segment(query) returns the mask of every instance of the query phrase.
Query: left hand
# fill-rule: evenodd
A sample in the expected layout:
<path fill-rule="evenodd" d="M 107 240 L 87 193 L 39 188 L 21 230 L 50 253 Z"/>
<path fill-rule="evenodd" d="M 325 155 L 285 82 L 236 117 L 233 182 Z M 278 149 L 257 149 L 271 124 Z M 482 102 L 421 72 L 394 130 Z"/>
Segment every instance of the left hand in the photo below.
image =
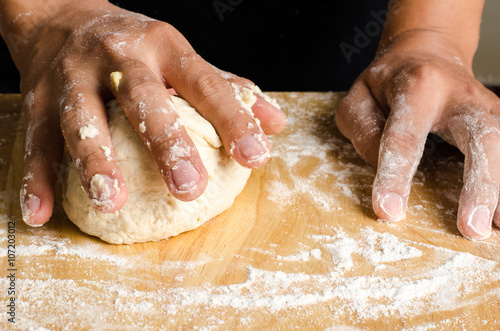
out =
<path fill-rule="evenodd" d="M 458 228 L 465 237 L 479 240 L 487 238 L 491 233 L 492 220 L 500 227 L 500 207 L 499 203 L 500 175 L 500 103 L 498 98 L 474 78 L 471 67 L 472 59 L 465 59 L 453 44 L 439 33 L 427 31 L 421 31 L 401 35 L 381 49 L 373 62 L 357 79 L 336 111 L 336 122 L 341 132 L 350 139 L 361 156 L 368 162 L 377 167 L 377 173 L 373 186 L 373 209 L 381 221 L 393 222 L 402 220 L 405 216 L 412 179 L 421 158 L 428 133 L 435 133 L 460 149 L 465 154 L 464 184 L 459 203 Z"/>

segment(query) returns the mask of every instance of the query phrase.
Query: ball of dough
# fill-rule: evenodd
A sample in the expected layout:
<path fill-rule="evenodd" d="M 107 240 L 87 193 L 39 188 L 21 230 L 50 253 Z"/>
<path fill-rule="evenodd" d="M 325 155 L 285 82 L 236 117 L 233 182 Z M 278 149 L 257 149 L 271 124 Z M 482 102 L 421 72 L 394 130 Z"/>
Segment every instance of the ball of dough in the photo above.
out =
<path fill-rule="evenodd" d="M 102 213 L 92 207 L 86 194 L 82 189 L 80 179 L 73 163 L 69 163 L 69 170 L 64 186 L 64 198 L 62 204 L 70 220 L 84 232 L 98 237 L 107 242 L 117 244 L 126 244 L 164 239 L 196 228 L 230 207 L 236 197 L 243 189 L 252 171 L 241 166 L 226 153 L 213 126 L 185 101 L 176 97 L 172 97 L 178 114 L 184 120 L 187 131 L 194 142 L 207 170 L 209 176 L 208 185 L 204 193 L 194 201 L 186 202 L 178 200 L 171 195 L 150 154 L 115 100 L 109 103 L 109 126 L 117 160 L 123 175 L 128 191 L 128 198 L 123 208 L 115 213 Z"/>

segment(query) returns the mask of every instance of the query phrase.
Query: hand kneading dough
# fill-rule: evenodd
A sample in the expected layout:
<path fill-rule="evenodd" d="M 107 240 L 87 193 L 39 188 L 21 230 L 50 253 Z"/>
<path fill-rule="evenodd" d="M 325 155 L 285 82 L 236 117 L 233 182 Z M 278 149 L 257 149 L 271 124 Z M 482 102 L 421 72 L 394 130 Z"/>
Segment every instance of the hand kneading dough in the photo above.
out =
<path fill-rule="evenodd" d="M 118 244 L 126 244 L 164 239 L 196 228 L 226 210 L 245 186 L 251 171 L 233 161 L 221 146 L 221 142 L 214 128 L 185 101 L 179 98 L 173 97 L 177 112 L 185 122 L 185 127 L 195 144 L 209 174 L 207 190 L 195 201 L 185 202 L 176 199 L 171 195 L 150 154 L 115 100 L 110 103 L 109 125 L 116 156 L 128 190 L 127 202 L 119 212 L 110 214 L 97 211 L 90 205 L 88 197 L 82 189 L 80 179 L 74 166 L 71 162 L 65 185 L 63 206 L 70 220 L 86 233 L 96 236 L 107 242 Z"/>

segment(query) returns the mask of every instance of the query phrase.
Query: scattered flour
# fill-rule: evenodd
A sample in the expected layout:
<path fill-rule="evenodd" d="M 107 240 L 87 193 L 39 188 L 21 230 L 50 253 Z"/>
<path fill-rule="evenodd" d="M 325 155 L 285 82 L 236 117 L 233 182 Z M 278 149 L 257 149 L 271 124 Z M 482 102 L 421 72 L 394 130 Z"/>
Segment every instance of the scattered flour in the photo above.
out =
<path fill-rule="evenodd" d="M 248 249 L 270 256 L 273 261 L 293 261 L 299 265 L 314 258 L 326 268 L 325 273 L 313 274 L 264 269 L 248 265 L 246 279 L 241 283 L 218 285 L 209 283 L 192 286 L 182 285 L 191 272 L 197 272 L 217 261 L 207 256 L 202 256 L 192 261 L 165 261 L 158 265 L 163 275 L 173 275 L 172 281 L 160 282 L 137 278 L 141 271 L 156 267 L 153 262 L 136 255 L 126 256 L 109 254 L 97 243 L 74 244 L 70 240 L 55 237 L 53 231 L 27 232 L 22 235 L 32 243 L 19 246 L 19 262 L 32 257 L 38 259 L 51 257 L 54 264 L 72 264 L 76 259 L 88 266 L 85 274 L 92 273 L 93 265 L 107 264 L 111 279 L 71 278 L 56 278 L 42 272 L 44 264 L 35 263 L 33 273 L 26 269 L 18 279 L 19 323 L 28 327 L 48 326 L 51 319 L 47 309 L 53 314 L 62 315 L 69 330 L 83 321 L 89 330 L 112 329 L 124 323 L 138 327 L 163 316 L 176 326 L 176 316 L 182 313 L 210 318 L 217 309 L 228 309 L 236 316 L 243 316 L 257 312 L 274 314 L 302 308 L 305 317 L 321 305 L 335 306 L 331 319 L 342 316 L 362 322 L 396 314 L 402 318 L 435 312 L 451 310 L 479 303 L 490 298 L 497 301 L 500 294 L 498 288 L 476 295 L 483 286 L 500 282 L 499 262 L 484 259 L 470 254 L 401 239 L 388 233 L 380 233 L 367 226 L 358 233 L 350 234 L 341 228 L 331 228 L 329 234 L 314 234 L 309 237 L 317 247 L 288 256 L 279 256 L 273 251 L 280 246 L 275 244 L 272 250 Z M 376 270 L 370 274 L 359 272 L 366 262 L 374 266 L 388 264 L 382 272 L 399 270 L 400 264 L 425 258 L 430 262 L 437 253 L 439 258 L 412 274 L 401 272 L 384 274 Z M 225 322 L 232 319 L 227 316 L 204 326 L 224 330 Z M 122 275 L 128 282 L 118 282 L 114 275 Z M 0 287 L 5 290 L 8 280 L 0 279 Z M 49 309 L 45 303 L 48 299 L 51 303 Z M 8 218 L 4 215 L 1 219 L 4 223 Z M 166 320 L 162 325 L 170 325 Z"/>
<path fill-rule="evenodd" d="M 332 257 L 332 260 L 337 266 L 340 270 L 349 270 L 353 265 L 352 255 L 356 252 L 358 248 L 358 244 L 354 239 L 350 238 L 343 233 L 340 233 L 336 236 L 330 238 L 333 239 L 333 243 L 329 243 L 325 244 L 325 248 L 329 251 Z"/>
<path fill-rule="evenodd" d="M 228 256 L 199 254 L 188 261 L 164 261 L 160 252 L 145 245 L 122 246 L 119 254 L 105 244 L 83 237 L 74 242 L 62 233 L 45 227 L 34 229 L 24 227 L 17 229 L 17 262 L 20 266 L 17 280 L 18 326 L 24 330 L 82 329 L 95 330 L 116 330 L 124 327 L 143 330 L 170 329 L 223 330 L 239 327 L 246 329 L 259 329 L 266 323 L 288 329 L 298 329 L 286 323 L 291 316 L 311 328 L 332 331 L 366 330 L 363 323 L 391 318 L 401 323 L 405 330 L 462 329 L 465 321 L 459 317 L 435 319 L 442 312 L 459 311 L 462 307 L 474 309 L 484 302 L 498 302 L 500 295 L 500 267 L 498 261 L 434 245 L 408 240 L 403 231 L 382 232 L 371 226 L 351 227 L 333 220 L 321 227 L 310 227 L 292 249 L 293 255 L 278 255 L 282 245 L 275 243 L 249 247 L 244 251 Z M 371 204 L 359 192 L 369 190 L 374 176 L 374 170 L 359 162 L 355 150 L 339 138 L 323 134 L 319 123 L 327 123 L 332 119 L 322 117 L 298 129 L 293 125 L 311 111 L 298 100 L 288 121 L 291 127 L 289 149 L 277 146 L 273 162 L 282 162 L 291 169 L 292 188 L 280 180 L 283 174 L 268 173 L 274 179 L 264 183 L 269 199 L 280 208 L 292 207 L 304 195 L 324 212 L 340 211 L 346 202 L 366 207 Z M 211 270 L 218 270 L 222 265 L 230 277 L 227 284 L 211 278 L 202 283 L 190 281 L 200 275 L 209 275 Z M 8 215 L 0 214 L 0 243 L 6 247 Z M 330 188 L 321 186 L 325 179 L 337 181 L 341 189 L 332 194 Z M 0 278 L 0 289 L 5 295 L 9 279 Z M 304 157 L 313 160 L 313 168 L 301 167 Z M 258 262 L 247 257 L 250 252 L 264 255 Z M 425 201 L 412 207 L 416 212 L 425 210 Z M 424 324 L 411 327 L 412 317 Z M 423 174 L 417 173 L 417 180 L 423 182 Z M 358 184 L 352 185 L 352 176 L 356 176 Z M 5 262 L 5 248 L 0 254 Z M 53 267 L 61 271 L 54 275 Z M 0 329 L 6 325 L 3 318 Z M 498 249 L 493 243 L 490 250 Z M 447 210 L 438 208 L 444 215 Z M 293 264 L 296 269 L 286 269 Z M 427 225 L 415 223 L 415 227 Z"/>
<path fill-rule="evenodd" d="M 373 264 L 378 264 L 378 263 L 399 261 L 419 257 L 422 255 L 421 251 L 413 247 L 404 245 L 397 237 L 388 233 L 377 233 L 369 229 L 364 229 L 363 234 L 370 249 L 363 250 L 363 254 L 366 259 Z M 378 249 L 374 248 L 378 246 Z"/>
<path fill-rule="evenodd" d="M 321 257 L 321 250 L 317 249 L 314 249 L 310 251 L 302 251 L 297 254 L 293 255 L 286 256 L 276 255 L 277 260 L 294 261 L 309 261 L 311 257 L 315 259 L 320 259 Z"/>
<path fill-rule="evenodd" d="M 268 198 L 277 203 L 278 207 L 288 206 L 296 203 L 301 196 L 305 196 L 323 209 L 329 211 L 341 208 L 338 197 L 338 193 L 327 187 L 322 187 L 321 183 L 327 182 L 334 179 L 337 185 L 341 187 L 343 195 L 357 204 L 370 205 L 371 199 L 360 200 L 354 192 L 356 189 L 371 186 L 375 173 L 372 168 L 361 162 L 354 148 L 343 140 L 340 136 L 332 135 L 333 114 L 317 114 L 323 102 L 334 102 L 335 94 L 316 94 L 310 98 L 318 99 L 319 105 L 311 104 L 308 98 L 299 98 L 286 104 L 288 121 L 287 130 L 279 135 L 270 138 L 273 149 L 273 157 L 270 162 L 279 162 L 280 167 L 291 170 L 285 180 L 279 177 L 269 183 L 269 186 L 264 188 L 269 194 Z M 352 176 L 356 176 L 357 180 L 352 180 Z M 305 162 L 310 162 L 306 169 Z M 291 181 L 294 185 L 285 184 Z M 311 119 L 303 122 L 304 118 Z"/>

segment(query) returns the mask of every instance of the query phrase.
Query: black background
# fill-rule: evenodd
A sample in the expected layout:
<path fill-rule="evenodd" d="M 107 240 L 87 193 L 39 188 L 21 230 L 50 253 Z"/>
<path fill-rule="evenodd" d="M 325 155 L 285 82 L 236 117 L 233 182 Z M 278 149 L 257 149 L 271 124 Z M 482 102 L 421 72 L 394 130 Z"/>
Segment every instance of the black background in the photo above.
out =
<path fill-rule="evenodd" d="M 355 78 L 373 59 L 380 35 L 376 28 L 380 23 L 374 18 L 373 13 L 382 13 L 387 7 L 387 0 L 327 1 L 280 1 L 238 0 L 178 1 L 159 0 L 145 1 L 112 1 L 122 7 L 172 24 L 188 39 L 198 53 L 215 66 L 252 80 L 264 90 L 273 91 L 338 91 L 347 90 Z M 5 46 L 2 42 L 0 49 L 0 60 L 2 64 L 0 79 L 0 93 L 19 92 L 19 77 Z M 356 53 L 352 53 L 349 62 L 341 49 L 342 42 L 358 49 Z M 354 39 L 358 36 L 360 31 L 365 34 L 362 45 Z M 369 35 L 366 34 L 367 23 L 371 28 Z"/>

